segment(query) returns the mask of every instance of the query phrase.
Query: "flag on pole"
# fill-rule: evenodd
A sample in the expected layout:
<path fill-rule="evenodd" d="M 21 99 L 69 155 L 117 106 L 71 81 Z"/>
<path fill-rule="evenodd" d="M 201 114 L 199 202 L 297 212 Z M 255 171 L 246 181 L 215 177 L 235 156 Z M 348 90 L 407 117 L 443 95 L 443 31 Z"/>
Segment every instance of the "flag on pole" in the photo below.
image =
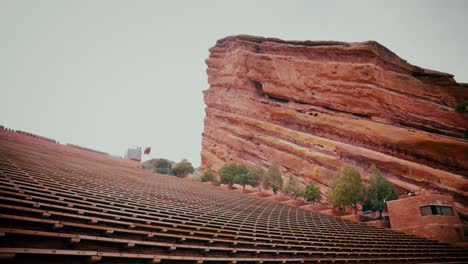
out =
<path fill-rule="evenodd" d="M 151 150 L 151 147 L 147 147 L 144 151 L 144 155 L 145 153 L 146 155 L 150 154 Z"/>

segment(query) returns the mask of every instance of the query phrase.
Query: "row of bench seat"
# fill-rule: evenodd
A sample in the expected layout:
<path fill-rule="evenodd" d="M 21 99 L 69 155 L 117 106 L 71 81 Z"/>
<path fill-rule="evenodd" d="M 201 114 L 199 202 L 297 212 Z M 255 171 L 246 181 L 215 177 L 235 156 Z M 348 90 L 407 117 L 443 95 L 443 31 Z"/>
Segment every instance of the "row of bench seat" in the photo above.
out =
<path fill-rule="evenodd" d="M 11 263 L 21 263 L 33 258 L 40 263 L 59 262 L 64 259 L 77 263 L 88 262 L 111 263 L 255 263 L 380 262 L 384 263 L 461 262 L 468 261 L 468 255 L 464 249 L 385 229 L 367 226 L 314 212 L 282 205 L 268 200 L 225 190 L 212 186 L 168 176 L 144 172 L 110 157 L 101 157 L 97 159 L 75 151 L 69 151 L 63 145 L 38 146 L 0 138 L 0 257 Z"/>

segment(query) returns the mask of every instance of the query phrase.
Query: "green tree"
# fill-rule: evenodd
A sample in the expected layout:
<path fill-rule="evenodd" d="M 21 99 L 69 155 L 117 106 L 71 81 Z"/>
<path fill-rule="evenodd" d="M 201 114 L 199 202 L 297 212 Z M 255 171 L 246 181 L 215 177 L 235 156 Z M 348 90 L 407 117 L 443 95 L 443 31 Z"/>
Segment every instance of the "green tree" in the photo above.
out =
<path fill-rule="evenodd" d="M 188 160 L 184 159 L 181 162 L 177 163 L 171 171 L 175 176 L 180 177 L 185 177 L 189 174 L 194 172 L 194 169 L 192 165 Z"/>
<path fill-rule="evenodd" d="M 382 211 L 387 210 L 386 203 L 387 201 L 394 200 L 398 198 L 398 194 L 397 190 L 387 179 L 382 176 L 380 172 L 375 165 L 371 165 L 370 169 L 372 174 L 369 181 L 369 185 L 367 189 L 367 198 L 370 205 L 373 211 L 379 211 L 379 218 L 382 218 Z"/>
<path fill-rule="evenodd" d="M 252 185 L 254 187 L 258 186 L 260 192 L 261 187 L 260 182 L 263 183 L 264 181 L 265 175 L 265 171 L 262 167 L 257 164 L 254 164 L 256 165 L 250 167 L 248 173 L 248 177 L 250 180 L 250 185 Z"/>
<path fill-rule="evenodd" d="M 345 165 L 340 168 L 337 172 L 335 176 L 330 185 L 330 202 L 335 206 L 350 206 L 354 209 L 354 213 L 357 214 L 357 209 L 358 203 L 361 203 L 363 201 L 365 193 L 365 188 L 361 180 L 360 173 L 353 167 L 349 165 Z"/>
<path fill-rule="evenodd" d="M 235 163 L 226 163 L 219 169 L 218 174 L 220 177 L 222 183 L 227 184 L 228 184 L 231 188 L 234 183 L 237 173 L 237 164 Z"/>
<path fill-rule="evenodd" d="M 211 169 L 212 168 L 207 168 L 209 169 L 205 171 L 205 173 L 200 177 L 202 178 L 200 178 L 202 182 L 208 182 L 208 181 L 212 182 L 217 183 L 217 181 L 216 177 L 214 173 Z"/>
<path fill-rule="evenodd" d="M 171 170 L 171 162 L 166 159 L 160 159 L 156 161 L 155 166 L 155 172 L 157 172 L 163 174 L 169 174 L 169 173 Z"/>
<path fill-rule="evenodd" d="M 272 185 L 272 190 L 274 194 L 275 196 L 279 190 L 280 190 L 278 186 L 276 185 Z"/>
<path fill-rule="evenodd" d="M 272 187 L 271 184 L 271 180 L 269 176 L 265 173 L 264 177 L 262 181 L 262 186 L 264 190 L 267 190 L 271 188 Z"/>
<path fill-rule="evenodd" d="M 249 179 L 248 174 L 248 169 L 246 165 L 241 163 L 242 164 L 237 164 L 236 172 L 235 173 L 234 182 L 243 186 L 243 190 L 245 190 L 245 186 L 251 184 L 251 179 Z"/>
<path fill-rule="evenodd" d="M 282 189 L 283 185 L 283 180 L 280 173 L 278 165 L 274 161 L 270 166 L 265 175 L 265 181 L 267 181 L 269 186 L 271 186 L 272 189 L 275 196 L 277 192 Z M 264 182 L 264 186 L 265 188 L 265 184 Z"/>
<path fill-rule="evenodd" d="M 315 186 L 310 182 L 309 182 L 306 187 L 305 193 L 304 196 L 305 199 L 310 202 L 311 200 L 314 204 L 315 202 L 316 201 L 320 201 L 321 199 L 321 197 L 320 188 Z"/>
<path fill-rule="evenodd" d="M 287 184 L 285 188 L 284 187 L 284 192 L 294 196 L 297 197 L 303 197 L 305 193 L 305 191 L 300 185 L 297 181 L 295 177 L 291 176 L 289 176 L 289 179 Z"/>

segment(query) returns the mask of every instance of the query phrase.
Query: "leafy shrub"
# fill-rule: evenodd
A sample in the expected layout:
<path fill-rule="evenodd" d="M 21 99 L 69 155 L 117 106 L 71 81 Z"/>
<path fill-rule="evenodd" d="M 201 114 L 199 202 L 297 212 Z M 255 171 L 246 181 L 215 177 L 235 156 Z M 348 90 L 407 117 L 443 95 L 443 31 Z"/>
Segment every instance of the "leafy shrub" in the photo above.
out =
<path fill-rule="evenodd" d="M 288 194 L 292 195 L 296 197 L 302 197 L 305 195 L 305 191 L 300 185 L 297 181 L 295 177 L 291 176 L 289 176 L 289 178 L 288 183 L 284 189 L 284 192 Z"/>
<path fill-rule="evenodd" d="M 154 171 L 161 174 L 169 174 L 171 170 L 171 162 L 166 159 L 160 159 L 156 161 Z"/>
<path fill-rule="evenodd" d="M 265 189 L 269 189 L 271 187 L 273 191 L 274 195 L 275 194 L 280 190 L 282 189 L 283 185 L 283 180 L 280 173 L 278 165 L 274 162 L 273 162 L 267 171 L 265 175 L 264 183 L 263 183 Z M 269 188 L 265 188 L 266 186 Z"/>
<path fill-rule="evenodd" d="M 177 163 L 171 171 L 175 176 L 180 177 L 185 177 L 189 174 L 194 172 L 194 169 L 192 165 L 188 160 L 184 159 L 181 162 Z"/>
<path fill-rule="evenodd" d="M 254 187 L 258 185 L 259 183 L 259 175 L 257 175 L 257 171 L 248 169 L 244 164 L 238 164 L 236 177 L 234 178 L 234 182 L 243 186 L 244 190 L 246 185 L 250 185 Z"/>
<path fill-rule="evenodd" d="M 217 183 L 217 179 L 214 173 L 211 169 L 210 167 L 201 177 L 200 180 L 203 182 L 208 182 L 208 181 L 212 182 Z"/>
<path fill-rule="evenodd" d="M 219 169 L 218 174 L 220 177 L 222 183 L 227 184 L 230 186 L 231 186 L 234 184 L 236 176 L 237 176 L 238 172 L 238 165 L 235 163 L 226 163 Z"/>
<path fill-rule="evenodd" d="M 249 182 L 248 184 L 254 187 L 258 186 L 260 190 L 260 182 L 263 182 L 265 177 L 265 170 L 260 166 L 256 164 L 256 165 L 253 166 L 249 168 L 247 176 L 249 180 Z"/>
<path fill-rule="evenodd" d="M 237 165 L 234 178 L 233 180 L 235 184 L 236 183 L 242 185 L 245 190 L 245 185 L 248 184 L 249 181 L 248 176 L 248 169 L 246 165 L 241 163 L 239 164 L 235 164 Z"/>
<path fill-rule="evenodd" d="M 320 188 L 315 186 L 310 182 L 309 182 L 306 187 L 305 194 L 304 192 L 304 197 L 308 202 L 313 201 L 311 202 L 320 201 L 321 199 L 321 197 Z"/>

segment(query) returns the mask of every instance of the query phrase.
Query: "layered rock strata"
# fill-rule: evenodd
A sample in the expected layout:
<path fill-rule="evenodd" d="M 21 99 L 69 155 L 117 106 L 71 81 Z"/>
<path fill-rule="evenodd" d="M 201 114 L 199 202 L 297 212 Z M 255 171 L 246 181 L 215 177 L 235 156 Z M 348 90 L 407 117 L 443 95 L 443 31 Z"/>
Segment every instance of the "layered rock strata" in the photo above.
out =
<path fill-rule="evenodd" d="M 209 87 L 204 93 L 206 113 L 202 144 L 202 167 L 216 170 L 226 162 L 245 162 L 268 166 L 273 160 L 279 164 L 284 175 L 298 176 L 304 183 L 311 181 L 326 191 L 335 170 L 347 162 L 360 169 L 365 182 L 368 178 L 369 164 L 375 164 L 387 178 L 402 190 L 432 189 L 453 195 L 462 214 L 468 216 L 468 141 L 464 139 L 468 130 L 468 115 L 454 110 L 455 106 L 468 100 L 468 85 L 457 83 L 450 74 L 424 69 L 410 64 L 377 42 L 350 43 L 330 41 L 291 41 L 242 35 L 228 37 L 217 41 L 206 61 Z"/>

